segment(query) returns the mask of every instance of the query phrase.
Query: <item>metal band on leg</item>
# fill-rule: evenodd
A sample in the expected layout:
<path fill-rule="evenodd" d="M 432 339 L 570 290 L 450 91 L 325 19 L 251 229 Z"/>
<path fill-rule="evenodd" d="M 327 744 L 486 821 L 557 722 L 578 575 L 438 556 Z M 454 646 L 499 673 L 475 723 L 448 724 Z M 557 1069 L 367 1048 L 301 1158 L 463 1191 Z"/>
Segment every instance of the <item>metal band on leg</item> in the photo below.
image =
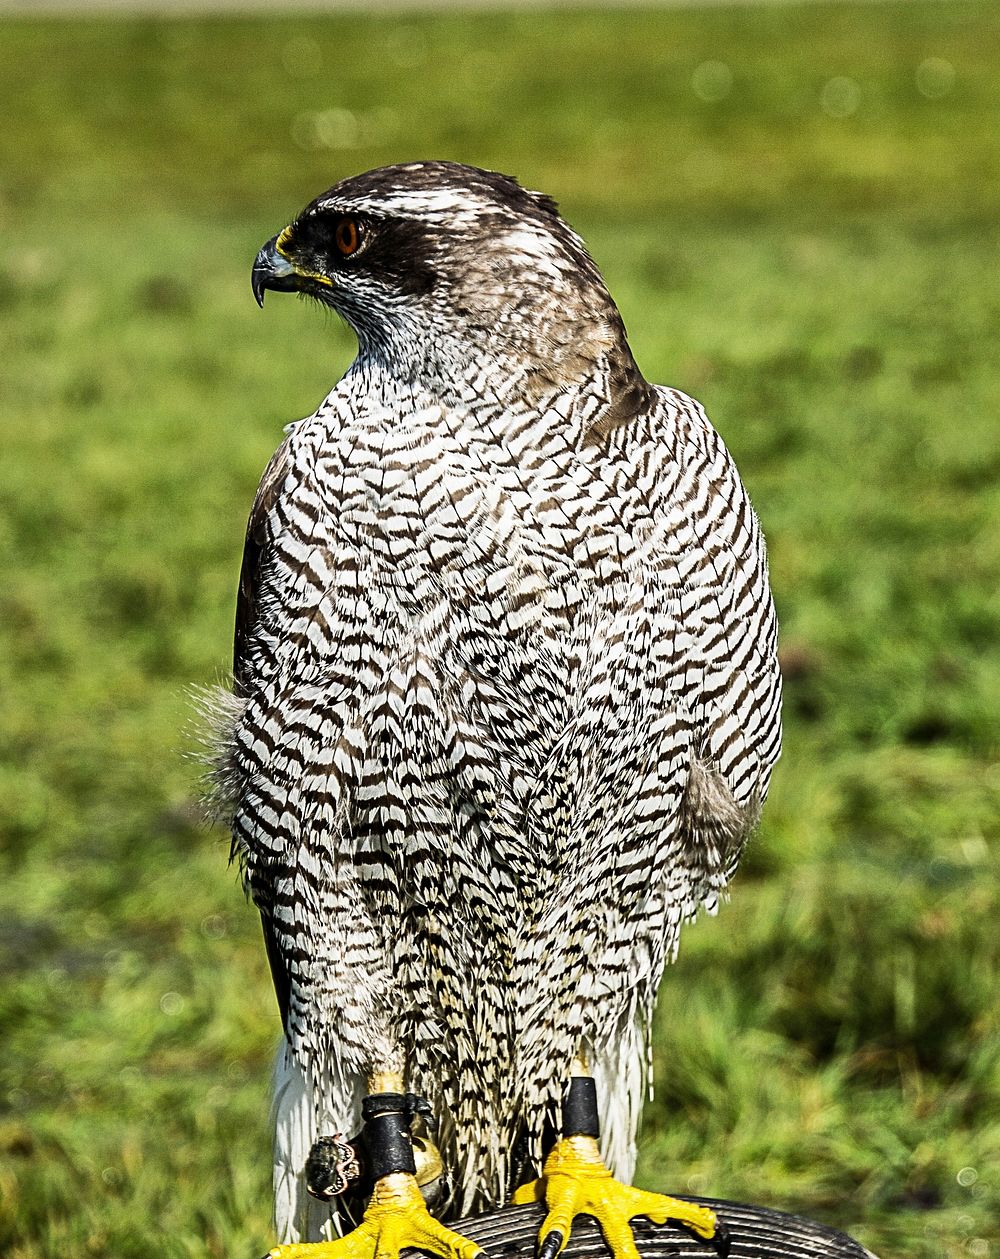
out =
<path fill-rule="evenodd" d="M 414 1115 L 431 1113 L 426 1099 L 407 1093 L 379 1093 L 367 1096 L 362 1103 L 365 1143 L 367 1148 L 370 1173 L 375 1181 L 393 1173 L 404 1172 L 415 1176 L 416 1170 L 410 1127 Z"/>
<path fill-rule="evenodd" d="M 599 1138 L 600 1134 L 599 1114 L 597 1104 L 596 1084 L 593 1078 L 588 1076 L 572 1076 L 562 1101 L 562 1136 L 566 1137 L 579 1135 Z"/>
<path fill-rule="evenodd" d="M 418 1175 L 417 1162 L 411 1132 L 411 1123 L 415 1116 L 430 1117 L 431 1111 L 427 1100 L 412 1093 L 379 1092 L 365 1097 L 362 1104 L 363 1130 L 359 1135 L 349 1139 L 341 1133 L 320 1137 L 312 1146 L 305 1167 L 307 1189 L 313 1196 L 326 1201 L 349 1193 L 364 1196 L 371 1192 L 374 1181 L 396 1172 Z M 441 1176 L 440 1157 L 432 1141 L 421 1140 L 420 1184 Z"/>

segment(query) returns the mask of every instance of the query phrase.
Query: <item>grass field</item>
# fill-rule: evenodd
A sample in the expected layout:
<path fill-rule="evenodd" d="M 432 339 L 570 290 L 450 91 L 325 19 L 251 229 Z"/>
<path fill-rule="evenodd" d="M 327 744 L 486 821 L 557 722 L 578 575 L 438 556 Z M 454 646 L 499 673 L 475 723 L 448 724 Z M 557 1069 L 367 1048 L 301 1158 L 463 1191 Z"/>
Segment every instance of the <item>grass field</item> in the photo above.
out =
<path fill-rule="evenodd" d="M 690 929 L 659 1006 L 657 1098 L 646 1113 L 643 1182 L 799 1210 L 848 1229 L 885 1259 L 1000 1257 L 1000 944 L 998 700 L 1000 696 L 1000 278 L 1000 32 L 991 2 L 654 12 L 404 16 L 215 21 L 6 21 L 0 48 L 0 314 L 4 440 L 0 472 L 0 820 L 0 1252 L 9 1259 L 246 1257 L 270 1242 L 267 1076 L 278 1025 L 254 918 L 226 865 L 226 840 L 199 827 L 187 688 L 225 672 L 244 519 L 260 472 L 287 421 L 309 412 L 351 358 L 347 332 L 299 302 L 275 300 L 260 314 L 248 290 L 252 255 L 309 198 L 344 174 L 387 161 L 438 155 L 507 169 L 557 195 L 606 272 L 646 374 L 701 397 L 736 455 L 769 536 L 787 682 L 786 749 L 760 831 L 723 913 Z"/>

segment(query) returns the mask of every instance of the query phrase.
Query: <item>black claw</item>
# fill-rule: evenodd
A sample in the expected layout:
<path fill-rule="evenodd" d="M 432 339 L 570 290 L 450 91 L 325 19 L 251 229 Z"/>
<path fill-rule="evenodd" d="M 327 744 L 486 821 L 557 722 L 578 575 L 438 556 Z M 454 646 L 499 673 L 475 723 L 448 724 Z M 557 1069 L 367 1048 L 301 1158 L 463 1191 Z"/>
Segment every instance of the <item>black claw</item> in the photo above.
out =
<path fill-rule="evenodd" d="M 563 1244 L 563 1234 L 558 1230 L 552 1230 L 538 1248 L 538 1259 L 556 1259 Z"/>
<path fill-rule="evenodd" d="M 691 1237 L 703 1245 L 712 1247 L 720 1259 L 728 1259 L 731 1246 L 731 1236 L 728 1227 L 717 1217 L 715 1231 L 711 1237 L 707 1237 L 685 1222 L 670 1220 L 676 1224 Z"/>

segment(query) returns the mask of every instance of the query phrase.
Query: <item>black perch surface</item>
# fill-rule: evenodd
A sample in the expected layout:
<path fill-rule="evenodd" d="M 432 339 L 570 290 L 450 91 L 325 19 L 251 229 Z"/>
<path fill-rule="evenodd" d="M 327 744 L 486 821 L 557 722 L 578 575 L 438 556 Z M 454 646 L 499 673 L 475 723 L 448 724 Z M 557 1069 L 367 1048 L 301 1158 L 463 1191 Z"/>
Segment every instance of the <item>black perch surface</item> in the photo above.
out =
<path fill-rule="evenodd" d="M 874 1259 L 870 1252 L 841 1232 L 805 1219 L 765 1208 L 721 1200 L 691 1197 L 684 1199 L 712 1208 L 730 1233 L 729 1259 Z M 490 1259 L 534 1259 L 538 1230 L 545 1213 L 541 1205 L 533 1204 L 466 1218 L 450 1226 L 484 1247 Z M 678 1224 L 655 1225 L 641 1217 L 633 1221 L 634 1236 L 641 1259 L 716 1259 L 718 1253 L 712 1244 L 698 1239 Z M 610 1259 L 610 1253 L 595 1222 L 588 1216 L 576 1217 L 570 1241 L 562 1255 L 567 1259 Z M 409 1250 L 408 1255 L 415 1259 L 419 1252 Z"/>

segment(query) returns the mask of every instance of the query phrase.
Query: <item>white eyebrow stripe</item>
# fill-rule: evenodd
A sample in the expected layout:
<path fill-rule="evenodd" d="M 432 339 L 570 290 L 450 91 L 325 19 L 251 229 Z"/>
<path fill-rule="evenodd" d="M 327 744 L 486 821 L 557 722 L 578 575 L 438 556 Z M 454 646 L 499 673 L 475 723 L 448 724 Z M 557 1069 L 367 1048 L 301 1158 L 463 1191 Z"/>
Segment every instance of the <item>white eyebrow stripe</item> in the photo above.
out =
<path fill-rule="evenodd" d="M 537 254 L 540 250 L 551 251 L 552 241 L 551 235 L 540 230 L 533 230 L 529 227 L 521 225 L 503 234 L 503 242 L 513 251 L 522 251 L 532 255 Z"/>
<path fill-rule="evenodd" d="M 318 208 L 325 210 L 339 210 L 345 212 L 369 211 L 374 214 L 382 213 L 419 216 L 434 221 L 453 221 L 480 212 L 486 205 L 484 199 L 459 189 L 440 189 L 400 192 L 372 197 L 352 197 L 348 199 L 337 196 L 318 202 Z"/>

